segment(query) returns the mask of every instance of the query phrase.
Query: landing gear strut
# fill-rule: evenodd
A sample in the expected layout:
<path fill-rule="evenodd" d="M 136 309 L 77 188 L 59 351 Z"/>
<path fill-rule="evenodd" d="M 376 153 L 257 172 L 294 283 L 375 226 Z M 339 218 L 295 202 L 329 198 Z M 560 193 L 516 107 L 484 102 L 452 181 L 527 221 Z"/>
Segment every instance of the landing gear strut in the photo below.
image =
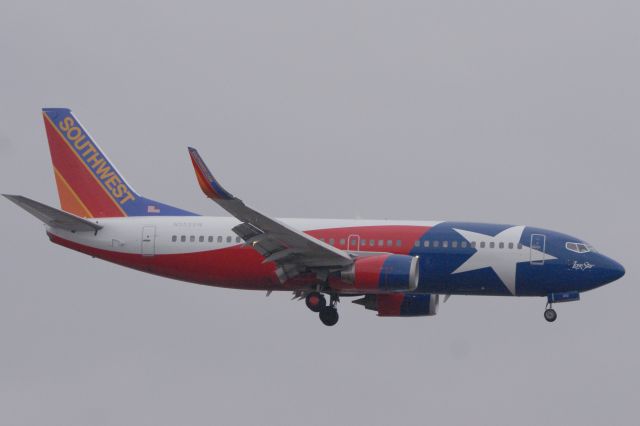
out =
<path fill-rule="evenodd" d="M 552 308 L 552 304 L 548 302 L 546 308 L 544 312 L 544 316 L 545 320 L 549 322 L 553 322 L 557 319 L 557 315 L 556 311 Z"/>
<path fill-rule="evenodd" d="M 336 294 L 332 294 L 330 298 L 330 302 L 329 306 L 323 306 L 319 311 L 319 317 L 322 323 L 327 326 L 331 326 L 335 325 L 338 321 L 339 317 L 336 305 L 339 300 L 339 298 Z"/>

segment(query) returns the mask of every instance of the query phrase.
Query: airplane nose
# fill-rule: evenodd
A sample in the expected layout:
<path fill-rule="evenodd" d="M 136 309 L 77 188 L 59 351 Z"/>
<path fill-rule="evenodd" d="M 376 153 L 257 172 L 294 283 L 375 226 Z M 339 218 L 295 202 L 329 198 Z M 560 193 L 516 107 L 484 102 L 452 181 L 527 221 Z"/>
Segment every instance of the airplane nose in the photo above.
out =
<path fill-rule="evenodd" d="M 618 280 L 624 276 L 626 272 L 625 269 L 620 263 L 613 261 L 615 265 L 612 269 L 611 273 L 613 277 L 612 281 Z"/>
<path fill-rule="evenodd" d="M 609 258 L 607 264 L 605 268 L 605 272 L 604 274 L 606 278 L 606 282 L 609 283 L 617 280 L 621 278 L 625 275 L 625 268 L 619 263 Z"/>

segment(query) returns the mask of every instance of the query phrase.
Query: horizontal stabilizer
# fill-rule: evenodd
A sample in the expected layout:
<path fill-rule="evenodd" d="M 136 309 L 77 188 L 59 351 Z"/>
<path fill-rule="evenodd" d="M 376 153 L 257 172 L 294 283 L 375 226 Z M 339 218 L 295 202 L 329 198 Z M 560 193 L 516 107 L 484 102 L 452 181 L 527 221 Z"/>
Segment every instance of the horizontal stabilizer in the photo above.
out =
<path fill-rule="evenodd" d="M 74 232 L 81 232 L 85 231 L 97 232 L 102 226 L 74 215 L 54 208 L 22 196 L 18 195 L 13 195 L 1 194 L 46 224 L 52 227 L 63 229 Z"/>

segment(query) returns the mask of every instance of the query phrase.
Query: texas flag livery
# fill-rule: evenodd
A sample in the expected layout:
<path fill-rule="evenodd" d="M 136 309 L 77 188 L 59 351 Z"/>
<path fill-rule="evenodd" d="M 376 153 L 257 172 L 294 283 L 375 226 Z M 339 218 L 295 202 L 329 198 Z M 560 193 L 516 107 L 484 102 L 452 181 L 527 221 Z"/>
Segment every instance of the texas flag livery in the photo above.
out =
<path fill-rule="evenodd" d="M 202 193 L 230 215 L 221 217 L 203 216 L 144 197 L 134 190 L 68 108 L 44 108 L 43 116 L 60 203 L 60 210 L 19 195 L 4 196 L 46 224 L 50 240 L 59 245 L 124 266 L 174 279 L 211 286 L 267 291 L 291 291 L 328 326 L 338 323 L 337 303 L 341 298 L 356 297 L 354 302 L 385 317 L 411 317 L 436 315 L 441 297 L 455 295 L 530 296 L 546 298 L 545 320 L 556 321 L 555 303 L 579 300 L 580 294 L 621 278 L 625 272 L 623 267 L 581 239 L 553 231 L 522 225 L 483 224 L 470 222 L 304 219 L 275 219 L 251 208 L 221 185 L 195 148 L 187 148 Z"/>

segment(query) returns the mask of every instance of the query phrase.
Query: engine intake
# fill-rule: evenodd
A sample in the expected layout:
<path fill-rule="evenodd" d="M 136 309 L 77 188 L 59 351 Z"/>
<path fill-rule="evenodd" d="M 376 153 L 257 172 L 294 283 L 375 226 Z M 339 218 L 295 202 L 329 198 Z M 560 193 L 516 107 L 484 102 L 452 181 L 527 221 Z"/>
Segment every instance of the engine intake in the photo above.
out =
<path fill-rule="evenodd" d="M 402 292 L 413 291 L 418 287 L 419 277 L 418 257 L 405 255 L 384 254 L 357 258 L 348 269 L 341 271 L 339 282 L 332 283 L 333 287 L 339 289 L 343 292 L 361 293 Z"/>

